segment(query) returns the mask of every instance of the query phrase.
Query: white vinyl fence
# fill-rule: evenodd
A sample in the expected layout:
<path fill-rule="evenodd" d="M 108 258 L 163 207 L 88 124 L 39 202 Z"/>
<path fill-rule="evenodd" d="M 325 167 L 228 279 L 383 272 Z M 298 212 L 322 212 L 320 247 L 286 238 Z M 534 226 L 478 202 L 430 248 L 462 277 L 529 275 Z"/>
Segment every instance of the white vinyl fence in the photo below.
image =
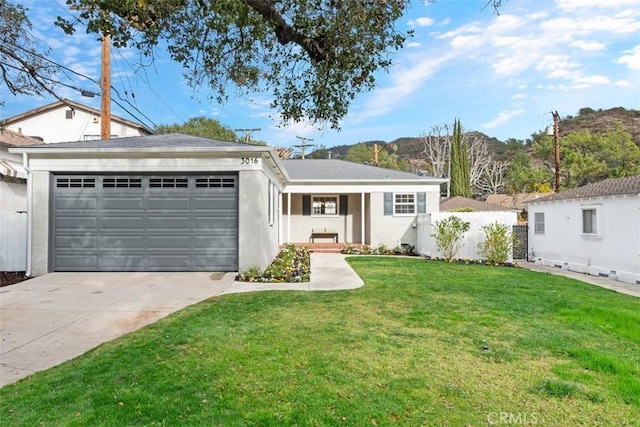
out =
<path fill-rule="evenodd" d="M 484 241 L 485 235 L 480 227 L 497 222 L 509 226 L 510 232 L 513 225 L 517 225 L 517 212 L 499 211 L 496 212 L 438 212 L 419 216 L 417 222 L 417 241 L 416 250 L 419 254 L 432 257 L 441 257 L 442 255 L 439 251 L 434 237 L 432 237 L 435 222 L 443 220 L 451 216 L 456 216 L 466 222 L 470 222 L 470 228 L 463 238 L 464 244 L 456 257 L 463 259 L 477 260 L 481 259 L 478 249 L 478 244 Z M 508 262 L 512 262 L 514 257 L 510 256 Z"/>
<path fill-rule="evenodd" d="M 15 272 L 26 271 L 27 261 L 27 213 L 0 213 L 0 271 Z"/>

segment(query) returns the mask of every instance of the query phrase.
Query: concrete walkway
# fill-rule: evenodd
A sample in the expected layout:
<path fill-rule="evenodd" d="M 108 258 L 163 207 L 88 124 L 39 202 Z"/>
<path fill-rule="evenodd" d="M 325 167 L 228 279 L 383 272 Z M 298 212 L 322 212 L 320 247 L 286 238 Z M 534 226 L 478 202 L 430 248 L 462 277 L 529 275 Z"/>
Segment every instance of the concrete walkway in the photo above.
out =
<path fill-rule="evenodd" d="M 185 307 L 222 294 L 272 289 L 288 289 L 316 291 L 350 289 L 362 286 L 363 282 L 344 260 L 345 256 L 336 254 L 311 254 L 312 281 L 304 284 L 254 284 L 234 282 L 235 273 L 51 273 L 0 289 L 0 387 L 74 358 L 99 345 L 141 328 Z"/>
<path fill-rule="evenodd" d="M 598 286 L 616 291 L 617 292 L 637 297 L 640 297 L 640 285 L 635 285 L 628 283 L 614 280 L 609 278 L 599 277 L 571 271 L 564 269 L 552 267 L 525 261 L 518 264 L 524 268 L 534 271 L 567 277 Z"/>

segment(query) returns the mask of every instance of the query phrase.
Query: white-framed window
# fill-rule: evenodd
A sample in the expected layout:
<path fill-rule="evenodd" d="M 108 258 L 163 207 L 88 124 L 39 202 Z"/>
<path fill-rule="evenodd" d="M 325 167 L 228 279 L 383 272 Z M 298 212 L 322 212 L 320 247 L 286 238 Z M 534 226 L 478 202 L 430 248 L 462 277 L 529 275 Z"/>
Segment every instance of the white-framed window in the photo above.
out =
<path fill-rule="evenodd" d="M 597 208 L 582 208 L 582 234 L 597 234 Z"/>
<path fill-rule="evenodd" d="M 271 181 L 269 181 L 268 188 L 268 222 L 270 226 L 274 225 L 275 221 L 277 200 L 276 198 L 278 193 L 275 184 Z"/>
<path fill-rule="evenodd" d="M 315 216 L 321 216 L 323 215 L 334 216 L 338 215 L 338 196 L 312 196 L 312 207 L 311 214 Z"/>
<path fill-rule="evenodd" d="M 394 214 L 398 215 L 402 215 L 404 214 L 408 215 L 412 215 L 416 213 L 416 195 L 413 193 L 394 193 Z"/>
<path fill-rule="evenodd" d="M 534 233 L 537 234 L 544 234 L 545 232 L 545 216 L 543 212 L 535 212 L 534 215 Z"/>

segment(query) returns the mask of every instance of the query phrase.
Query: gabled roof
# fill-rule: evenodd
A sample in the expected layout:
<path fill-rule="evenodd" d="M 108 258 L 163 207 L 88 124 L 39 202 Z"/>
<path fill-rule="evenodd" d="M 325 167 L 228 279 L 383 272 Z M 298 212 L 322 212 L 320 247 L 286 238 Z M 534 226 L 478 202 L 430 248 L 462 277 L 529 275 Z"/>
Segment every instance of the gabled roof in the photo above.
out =
<path fill-rule="evenodd" d="M 446 179 L 421 176 L 415 174 L 357 163 L 334 159 L 296 159 L 292 160 L 282 160 L 292 182 L 297 182 L 348 181 L 348 182 L 365 181 L 406 181 L 439 183 L 446 182 Z"/>
<path fill-rule="evenodd" d="M 564 191 L 558 193 L 554 193 L 546 197 L 535 200 L 527 203 L 554 201 L 555 200 L 562 200 L 577 199 L 617 195 L 634 194 L 640 195 L 640 175 L 621 178 L 613 178 Z"/>
<path fill-rule="evenodd" d="M 87 112 L 100 117 L 101 112 L 97 109 L 68 99 L 54 102 L 38 108 L 27 111 L 9 118 L 3 121 L 4 125 L 10 125 L 16 122 L 56 109 L 63 107 L 67 107 Z M 115 115 L 111 115 L 111 121 L 118 122 L 124 124 L 130 127 L 138 129 L 147 134 L 152 134 L 155 132 L 140 124 Z"/>
<path fill-rule="evenodd" d="M 25 147 L 19 151 L 44 153 L 65 152 L 104 152 L 108 151 L 119 152 L 127 151 L 131 152 L 138 151 L 165 149 L 171 151 L 190 149 L 196 150 L 201 149 L 217 149 L 222 148 L 235 150 L 260 151 L 267 151 L 266 147 L 228 141 L 214 140 L 206 138 L 178 133 L 168 134 L 137 136 L 99 140 L 41 144 L 37 146 Z"/>
<path fill-rule="evenodd" d="M 16 132 L 15 132 L 5 128 L 0 130 L 0 146 L 14 147 L 19 146 L 24 146 L 40 144 L 43 142 L 38 140 Z"/>
<path fill-rule="evenodd" d="M 442 200 L 440 203 L 440 211 L 448 211 L 456 209 L 470 208 L 477 212 L 490 211 L 516 211 L 516 209 L 503 207 L 498 205 L 487 203 L 477 200 L 461 196 L 455 196 L 451 198 Z"/>

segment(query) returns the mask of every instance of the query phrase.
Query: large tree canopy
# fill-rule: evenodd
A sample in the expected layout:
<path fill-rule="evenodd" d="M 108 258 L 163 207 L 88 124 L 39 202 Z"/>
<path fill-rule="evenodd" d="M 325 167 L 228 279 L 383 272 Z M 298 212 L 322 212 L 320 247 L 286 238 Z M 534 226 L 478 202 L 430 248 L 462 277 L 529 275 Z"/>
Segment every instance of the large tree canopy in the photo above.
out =
<path fill-rule="evenodd" d="M 337 128 L 356 94 L 375 87 L 375 71 L 388 69 L 392 63 L 392 52 L 402 47 L 407 35 L 396 30 L 395 22 L 404 12 L 410 0 L 298 0 L 292 1 L 250 0 L 67 0 L 89 31 L 100 35 L 109 33 L 115 46 L 133 46 L 152 57 L 156 48 L 165 45 L 171 57 L 185 67 L 185 77 L 192 86 L 210 86 L 214 97 L 222 103 L 227 97 L 230 83 L 242 92 L 267 91 L 273 96 L 271 106 L 279 112 L 283 122 L 307 119 L 313 122 L 328 123 Z M 57 24 L 71 34 L 74 30 L 74 24 L 59 16 Z"/>
<path fill-rule="evenodd" d="M 38 45 L 31 33 L 31 23 L 26 14 L 26 9 L 20 5 L 15 5 L 5 0 L 0 0 L 0 87 L 5 85 L 12 95 L 30 95 L 39 94 L 44 91 L 55 96 L 55 88 L 57 83 L 54 79 L 58 67 L 44 58 L 47 51 Z M 0 101 L 0 106 L 4 102 Z"/>

